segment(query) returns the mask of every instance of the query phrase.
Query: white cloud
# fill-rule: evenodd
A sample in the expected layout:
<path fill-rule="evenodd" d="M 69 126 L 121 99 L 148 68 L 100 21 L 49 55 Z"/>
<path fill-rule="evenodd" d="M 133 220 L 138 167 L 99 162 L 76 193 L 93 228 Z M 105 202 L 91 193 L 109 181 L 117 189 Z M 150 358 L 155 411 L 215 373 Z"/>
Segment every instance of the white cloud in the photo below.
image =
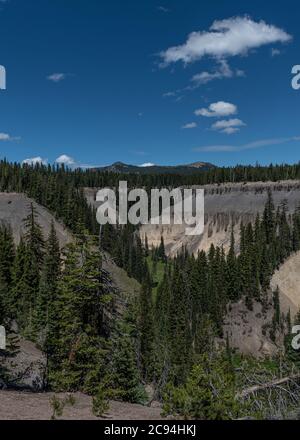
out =
<path fill-rule="evenodd" d="M 218 62 L 219 66 L 214 71 L 210 72 L 204 71 L 197 74 L 193 76 L 191 80 L 194 85 L 191 89 L 200 87 L 201 85 L 206 84 L 214 80 L 227 79 L 237 77 L 245 77 L 245 71 L 238 69 L 233 71 L 226 60 L 223 59 Z"/>
<path fill-rule="evenodd" d="M 292 142 L 300 142 L 300 136 L 293 136 L 295 137 L 277 138 L 267 139 L 255 141 L 250 143 L 239 146 L 227 145 L 216 145 L 199 147 L 194 149 L 193 151 L 200 152 L 238 152 L 246 150 L 255 149 L 261 148 L 267 146 L 272 146 L 284 144 Z"/>
<path fill-rule="evenodd" d="M 163 97 L 172 97 L 176 96 L 176 92 L 175 91 L 173 92 L 167 92 L 163 94 Z"/>
<path fill-rule="evenodd" d="M 225 117 L 233 115 L 237 113 L 237 106 L 231 103 L 226 102 L 222 101 L 218 101 L 220 102 L 213 103 L 207 108 L 202 108 L 195 111 L 195 115 L 197 116 L 210 117 Z"/>
<path fill-rule="evenodd" d="M 197 123 L 193 122 L 189 123 L 188 123 L 182 126 L 181 128 L 184 129 L 193 129 L 197 127 Z"/>
<path fill-rule="evenodd" d="M 213 124 L 211 128 L 214 130 L 219 131 L 226 134 L 233 134 L 239 131 L 241 127 L 246 125 L 242 120 L 238 119 L 230 119 L 228 120 L 220 120 Z"/>
<path fill-rule="evenodd" d="M 209 72 L 205 71 L 197 74 L 192 77 L 192 82 L 193 82 L 197 85 L 201 85 L 217 79 L 230 78 L 232 78 L 235 74 L 231 69 L 226 60 L 221 60 L 219 69 L 218 69 L 213 72 Z"/>
<path fill-rule="evenodd" d="M 67 75 L 68 74 L 62 73 L 54 73 L 52 74 L 48 76 L 47 75 L 47 80 L 49 80 L 55 83 L 61 82 L 62 81 L 66 79 Z"/>
<path fill-rule="evenodd" d="M 5 133 L 0 133 L 0 141 L 11 141 L 20 140 L 20 137 L 13 137 L 9 134 Z"/>
<path fill-rule="evenodd" d="M 63 165 L 63 164 L 70 168 L 74 169 L 77 168 L 82 168 L 84 169 L 101 167 L 99 166 L 98 166 L 87 164 L 80 163 L 75 160 L 71 157 L 65 154 L 64 154 L 60 156 L 55 160 L 55 163 L 59 165 Z M 48 159 L 43 159 L 42 157 L 38 156 L 36 157 L 26 159 L 21 163 L 31 165 L 41 164 L 46 165 L 48 164 Z"/>
<path fill-rule="evenodd" d="M 163 6 L 158 6 L 157 9 L 162 12 L 167 13 L 171 11 L 167 8 Z"/>
<path fill-rule="evenodd" d="M 68 167 L 73 169 L 80 168 L 86 169 L 91 168 L 96 168 L 101 166 L 99 166 L 91 165 L 78 162 L 73 158 L 65 154 L 60 155 L 55 161 L 56 164 L 61 165 L 65 165 Z"/>
<path fill-rule="evenodd" d="M 152 167 L 156 165 L 153 163 L 145 163 L 140 165 L 139 166 L 139 167 L 144 168 L 148 167 Z"/>
<path fill-rule="evenodd" d="M 38 164 L 45 165 L 48 163 L 47 159 L 44 159 L 39 156 L 37 157 L 30 158 L 23 160 L 22 164 L 25 164 L 33 166 Z"/>
<path fill-rule="evenodd" d="M 60 156 L 54 161 L 58 164 L 63 164 L 69 166 L 74 166 L 76 164 L 75 160 L 71 157 L 65 154 L 64 154 Z"/>
<path fill-rule="evenodd" d="M 273 57 L 278 56 L 282 53 L 281 52 L 279 49 L 273 48 L 271 50 L 271 56 Z"/>
<path fill-rule="evenodd" d="M 236 76 L 239 77 L 245 77 L 246 75 L 244 71 L 239 69 L 237 69 L 236 72 Z"/>
<path fill-rule="evenodd" d="M 259 48 L 264 45 L 278 43 L 288 43 L 293 37 L 283 30 L 273 25 L 270 25 L 263 21 L 256 22 L 247 16 L 242 17 L 233 17 L 228 19 L 215 21 L 208 31 L 204 31 L 194 32 L 189 35 L 186 42 L 182 45 L 171 47 L 159 54 L 163 60 L 162 67 L 181 61 L 186 64 L 199 60 L 206 56 L 213 57 L 219 59 L 224 59 L 235 56 L 247 54 L 250 50 Z"/>
<path fill-rule="evenodd" d="M 11 138 L 9 134 L 4 133 L 0 133 L 0 141 L 9 141 Z"/>

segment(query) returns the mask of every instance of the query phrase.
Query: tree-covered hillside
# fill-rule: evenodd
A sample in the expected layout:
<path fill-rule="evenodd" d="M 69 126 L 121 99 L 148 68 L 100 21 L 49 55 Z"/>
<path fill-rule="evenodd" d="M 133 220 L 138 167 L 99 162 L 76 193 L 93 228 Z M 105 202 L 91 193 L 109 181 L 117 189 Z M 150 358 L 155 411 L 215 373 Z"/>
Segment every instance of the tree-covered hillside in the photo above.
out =
<path fill-rule="evenodd" d="M 0 166 L 0 190 L 23 192 L 47 208 L 73 232 L 74 241 L 61 250 L 53 225 L 48 236 L 44 236 L 33 205 L 28 206 L 28 214 L 24 221 L 24 234 L 19 244 L 15 245 L 9 224 L 0 225 L 0 319 L 9 329 L 17 326 L 19 334 L 36 343 L 46 355 L 47 363 L 44 380 L 45 389 L 59 391 L 82 391 L 93 395 L 95 412 L 99 414 L 105 411 L 107 400 L 118 399 L 133 402 L 147 402 L 145 386 L 151 384 L 154 391 L 153 398 L 163 402 L 165 413 L 174 413 L 189 417 L 218 419 L 237 418 L 247 414 L 257 417 L 264 417 L 273 411 L 263 392 L 257 397 L 256 392 L 240 393 L 259 375 L 266 383 L 296 373 L 299 365 L 299 354 L 290 350 L 291 319 L 280 312 L 279 290 L 271 291 L 270 286 L 271 275 L 292 253 L 300 250 L 300 210 L 288 214 L 285 204 L 275 208 L 270 191 L 262 215 L 258 215 L 254 224 L 242 224 L 238 238 L 232 231 L 230 251 L 226 253 L 222 247 L 211 246 L 210 251 L 191 255 L 184 248 L 173 260 L 166 257 L 163 237 L 159 247 L 150 249 L 147 244 L 143 245 L 134 227 L 103 227 L 100 235 L 94 209 L 87 203 L 82 187 L 115 185 L 123 176 L 112 174 L 102 175 L 92 171 L 72 171 L 64 169 L 39 166 L 34 168 L 2 162 Z M 243 300 L 250 311 L 256 303 L 261 304 L 262 310 L 272 310 L 273 318 L 265 327 L 266 336 L 276 343 L 285 337 L 286 347 L 283 367 L 282 352 L 272 359 L 257 361 L 243 356 L 231 347 L 227 336 L 222 329 L 229 305 Z M 133 295 L 125 305 L 122 314 L 116 313 L 115 292 L 109 274 L 102 268 L 103 252 L 108 252 L 119 266 L 142 284 L 139 296 Z M 294 166 L 222 170 L 213 170 L 217 175 L 206 173 L 196 179 L 219 179 L 249 172 L 252 178 L 296 178 L 300 167 Z M 169 176 L 129 176 L 131 185 L 164 185 L 164 179 L 176 179 Z M 279 411 L 289 410 L 292 396 L 300 395 L 296 378 L 280 398 Z M 185 178 L 180 177 L 173 184 L 180 185 Z M 5 382 L 7 373 L 3 368 L 0 372 Z M 9 351 L 0 354 L 2 359 L 9 355 Z"/>

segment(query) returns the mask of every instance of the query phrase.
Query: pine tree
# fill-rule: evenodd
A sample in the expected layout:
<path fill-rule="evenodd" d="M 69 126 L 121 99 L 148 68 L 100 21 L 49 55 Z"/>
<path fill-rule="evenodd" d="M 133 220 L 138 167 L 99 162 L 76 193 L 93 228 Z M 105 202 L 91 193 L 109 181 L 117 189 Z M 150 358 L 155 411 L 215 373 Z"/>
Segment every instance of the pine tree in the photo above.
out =
<path fill-rule="evenodd" d="M 112 360 L 112 373 L 109 374 L 110 398 L 119 399 L 133 403 L 143 403 L 146 397 L 145 393 L 140 384 L 139 373 L 137 366 L 137 361 L 136 356 L 131 338 L 127 335 L 118 337 Z"/>
<path fill-rule="evenodd" d="M 46 247 L 42 271 L 40 279 L 39 288 L 37 296 L 33 325 L 35 334 L 40 344 L 44 345 L 47 339 L 47 335 L 49 330 L 49 326 L 54 325 L 52 321 L 56 319 L 55 312 L 53 309 L 53 305 L 57 299 L 57 287 L 60 274 L 60 263 L 61 263 L 59 243 L 56 234 L 54 223 L 52 222 L 48 239 L 46 243 Z"/>
<path fill-rule="evenodd" d="M 34 260 L 34 264 L 39 272 L 42 268 L 44 252 L 44 241 L 41 227 L 37 220 L 37 211 L 32 202 L 29 208 L 30 211 L 28 215 L 24 220 L 24 224 L 25 232 L 24 239 L 27 245 L 28 250 Z"/>
<path fill-rule="evenodd" d="M 236 256 L 235 251 L 235 241 L 233 227 L 231 233 L 231 237 L 230 248 L 227 256 L 226 265 L 226 279 L 227 293 L 226 291 L 227 296 L 231 301 L 235 301 L 239 299 L 240 295 L 239 277 L 238 270 L 238 265 Z"/>
<path fill-rule="evenodd" d="M 11 228 L 1 224 L 0 229 L 0 286 L 0 308 L 2 308 L 4 313 L 7 318 L 10 314 L 11 297 L 12 279 L 12 268 L 15 256 L 15 250 L 13 238 Z"/>
<path fill-rule="evenodd" d="M 151 381 L 153 372 L 153 357 L 154 327 L 153 314 L 152 291 L 152 284 L 149 272 L 147 274 L 142 285 L 140 296 L 139 330 L 140 336 L 140 346 L 141 358 L 142 370 L 144 378 Z"/>
<path fill-rule="evenodd" d="M 57 299 L 54 305 L 54 309 L 56 313 L 57 325 L 50 326 L 47 341 L 49 380 L 49 384 L 57 389 L 80 390 L 90 392 L 96 389 L 104 375 L 108 346 L 106 339 L 108 335 L 105 320 L 105 308 L 111 304 L 111 296 L 105 291 L 100 252 L 94 247 L 87 236 L 83 241 L 68 245 L 65 251 L 64 266 L 57 288 Z"/>
<path fill-rule="evenodd" d="M 167 260 L 166 259 L 165 249 L 164 240 L 163 236 L 161 236 L 161 242 L 158 249 L 158 258 L 162 260 L 163 261 Z"/>
<path fill-rule="evenodd" d="M 171 297 L 169 321 L 170 323 L 170 347 L 171 377 L 176 384 L 182 383 L 185 379 L 189 371 L 191 363 L 191 335 L 189 318 L 190 304 L 190 293 L 182 272 L 179 267 L 175 265 L 172 276 L 171 287 Z"/>

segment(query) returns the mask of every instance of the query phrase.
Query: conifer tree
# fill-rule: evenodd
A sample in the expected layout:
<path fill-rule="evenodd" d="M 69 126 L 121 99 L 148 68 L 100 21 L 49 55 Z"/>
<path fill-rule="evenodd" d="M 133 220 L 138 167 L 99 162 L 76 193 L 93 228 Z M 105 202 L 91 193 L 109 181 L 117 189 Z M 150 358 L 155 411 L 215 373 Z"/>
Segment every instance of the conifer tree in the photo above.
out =
<path fill-rule="evenodd" d="M 25 230 L 24 239 L 27 245 L 27 249 L 34 261 L 33 261 L 36 266 L 37 270 L 40 271 L 43 263 L 44 249 L 44 241 L 41 227 L 37 220 L 37 211 L 32 202 L 29 208 L 29 212 L 28 216 L 24 220 L 24 226 Z"/>
<path fill-rule="evenodd" d="M 57 325 L 50 328 L 47 344 L 49 359 L 49 384 L 59 389 L 79 390 L 92 392 L 99 384 L 104 375 L 107 352 L 107 328 L 105 324 L 105 309 L 111 302 L 111 296 L 105 291 L 100 252 L 93 245 L 87 236 L 85 240 L 66 246 L 64 268 L 57 287 L 57 299 L 54 306 L 57 318 Z"/>
<path fill-rule="evenodd" d="M 109 384 L 111 389 L 110 394 L 110 398 L 119 399 L 133 403 L 142 403 L 145 398 L 145 394 L 142 387 L 140 385 L 139 372 L 137 366 L 137 361 L 136 356 L 131 338 L 127 335 L 118 337 L 116 346 L 114 350 L 112 362 L 112 372 L 110 376 Z"/>
<path fill-rule="evenodd" d="M 60 254 L 60 249 L 53 221 L 52 220 L 49 236 L 46 245 L 44 260 L 39 285 L 34 316 L 34 332 L 39 341 L 42 345 L 46 343 L 49 326 L 55 325 L 52 321 L 56 319 L 55 312 L 53 309 L 53 305 L 57 299 L 57 287 L 60 274 L 60 265 L 61 261 Z"/>
<path fill-rule="evenodd" d="M 227 297 L 232 301 L 237 301 L 241 294 L 240 291 L 239 280 L 238 267 L 235 250 L 235 241 L 233 227 L 231 233 L 231 237 L 230 248 L 227 256 L 226 265 L 226 275 Z"/>
<path fill-rule="evenodd" d="M 158 258 L 162 260 L 163 261 L 167 260 L 166 259 L 165 249 L 164 240 L 163 236 L 161 236 L 161 242 L 158 249 Z"/>
<path fill-rule="evenodd" d="M 141 359 L 142 369 L 143 375 L 146 380 L 149 379 L 151 380 L 153 372 L 153 356 L 154 330 L 152 294 L 152 286 L 151 277 L 148 271 L 146 276 L 142 285 L 140 296 L 139 330 L 140 336 L 140 345 Z"/>

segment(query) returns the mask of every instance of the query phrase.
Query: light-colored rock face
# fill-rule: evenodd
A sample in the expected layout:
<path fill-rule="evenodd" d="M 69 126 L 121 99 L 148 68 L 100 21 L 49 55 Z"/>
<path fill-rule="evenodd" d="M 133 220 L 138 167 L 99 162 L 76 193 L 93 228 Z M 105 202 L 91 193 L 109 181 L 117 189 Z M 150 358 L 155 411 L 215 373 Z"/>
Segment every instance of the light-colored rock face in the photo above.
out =
<path fill-rule="evenodd" d="M 269 187 L 272 191 L 275 206 L 279 206 L 281 203 L 286 202 L 290 212 L 293 212 L 300 203 L 300 181 L 288 181 L 276 183 L 258 183 L 215 185 L 205 185 L 205 228 L 202 236 L 190 237 L 185 236 L 185 225 L 145 225 L 140 228 L 140 235 L 143 240 L 146 234 L 149 246 L 158 246 L 163 235 L 167 254 L 173 257 L 185 245 L 190 252 L 196 253 L 200 250 L 208 251 L 211 245 L 220 246 L 224 246 L 225 251 L 229 249 L 231 227 L 234 226 L 235 235 L 238 239 L 241 222 L 245 223 L 254 222 L 257 214 L 262 214 L 267 198 L 267 191 Z"/>
<path fill-rule="evenodd" d="M 281 311 L 287 314 L 290 309 L 292 319 L 300 310 L 300 251 L 299 253 L 294 254 L 282 265 L 278 271 L 276 271 L 272 279 L 271 284 L 272 288 L 275 290 L 278 285 L 280 294 L 280 301 Z"/>
<path fill-rule="evenodd" d="M 52 214 L 47 209 L 36 203 L 23 194 L 11 193 L 0 193 L 0 223 L 3 222 L 11 225 L 15 241 L 18 243 L 22 234 L 24 233 L 23 220 L 29 213 L 30 205 L 32 201 L 38 213 L 38 221 L 42 228 L 44 238 L 46 239 L 50 231 L 52 219 L 54 222 L 57 236 L 61 246 L 64 246 L 72 240 L 72 236 L 67 229 L 63 227 L 63 225 L 56 221 Z"/>
<path fill-rule="evenodd" d="M 9 358 L 9 357 L 5 359 L 4 365 L 8 370 L 11 377 L 10 385 L 17 387 L 26 388 L 38 391 L 43 389 L 46 369 L 46 356 L 31 342 L 21 338 L 18 344 L 18 350 L 16 356 Z"/>
<path fill-rule="evenodd" d="M 271 306 L 265 313 L 262 309 L 262 305 L 259 303 L 253 303 L 253 310 L 249 311 L 243 300 L 235 304 L 231 304 L 228 310 L 223 328 L 225 338 L 227 336 L 231 348 L 236 349 L 240 352 L 246 355 L 252 355 L 258 358 L 274 355 L 278 351 L 278 347 L 283 346 L 283 340 L 277 340 L 277 347 L 269 338 L 266 331 L 266 327 L 271 325 L 274 312 Z"/>

